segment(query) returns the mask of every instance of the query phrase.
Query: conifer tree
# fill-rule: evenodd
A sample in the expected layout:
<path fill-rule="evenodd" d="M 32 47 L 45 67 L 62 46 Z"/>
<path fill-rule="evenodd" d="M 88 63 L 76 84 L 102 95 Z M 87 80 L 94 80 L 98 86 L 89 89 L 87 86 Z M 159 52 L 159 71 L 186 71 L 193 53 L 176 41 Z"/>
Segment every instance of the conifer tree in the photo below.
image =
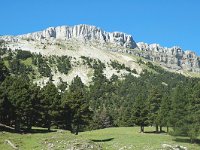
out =
<path fill-rule="evenodd" d="M 174 90 L 172 94 L 172 103 L 171 108 L 172 108 L 170 112 L 170 124 L 172 125 L 174 132 L 175 135 L 180 135 L 185 134 L 186 128 L 187 130 L 186 117 L 188 112 L 187 111 L 187 94 L 183 86 L 178 85 Z"/>
<path fill-rule="evenodd" d="M 52 124 L 56 125 L 57 124 L 56 120 L 59 116 L 59 113 L 61 105 L 60 96 L 56 87 L 52 82 L 49 82 L 42 88 L 41 93 L 41 102 L 43 115 L 44 125 L 48 128 L 49 132 L 52 125 Z"/>
<path fill-rule="evenodd" d="M 191 93 L 189 99 L 189 103 L 187 107 L 188 113 L 186 117 L 187 121 L 188 122 L 186 122 L 188 126 L 187 125 L 187 129 L 186 131 L 188 136 L 190 137 L 192 143 L 193 142 L 194 142 L 200 134 L 200 82 L 199 82 L 193 87 L 195 88 L 190 87 L 190 92 L 188 93 Z"/>
<path fill-rule="evenodd" d="M 149 95 L 148 99 L 148 103 L 147 103 L 149 108 L 147 109 L 149 109 L 148 112 L 148 120 L 151 125 L 155 125 L 156 127 L 156 132 L 158 132 L 159 128 L 158 130 L 159 120 L 159 111 L 162 98 L 162 97 L 161 93 L 157 87 L 153 87 L 150 92 Z"/>
<path fill-rule="evenodd" d="M 145 97 L 143 97 L 145 96 L 141 94 L 139 95 L 138 96 L 135 101 L 134 105 L 133 109 L 134 107 L 134 116 L 135 124 L 140 126 L 140 132 L 142 132 L 143 134 L 144 130 L 144 128 L 147 124 L 148 126 L 148 106 L 146 101 L 147 101 Z"/>
<path fill-rule="evenodd" d="M 27 125 L 25 121 L 26 116 L 27 117 L 29 109 L 33 108 L 32 107 L 30 100 L 29 87 L 29 82 L 22 77 L 12 77 L 10 76 L 5 79 L 2 85 L 6 90 L 7 97 L 9 101 L 12 105 L 13 117 L 15 124 L 15 129 L 16 131 L 20 131 L 20 128 L 22 124 Z"/>
<path fill-rule="evenodd" d="M 170 116 L 171 106 L 171 102 L 170 98 L 166 95 L 164 95 L 162 99 L 162 100 L 159 112 L 159 118 L 160 126 L 163 127 L 161 126 L 167 127 L 167 132 L 169 131 L 170 121 Z"/>
<path fill-rule="evenodd" d="M 77 135 L 80 130 L 81 126 L 81 125 L 85 125 L 88 121 L 90 117 L 91 113 L 89 109 L 88 100 L 87 102 L 86 96 L 86 92 L 85 87 L 80 78 L 81 77 L 76 76 L 69 87 L 69 91 L 66 92 L 64 97 L 63 98 L 63 102 L 70 110 L 71 127 L 71 131 Z"/>
<path fill-rule="evenodd" d="M 8 77 L 9 72 L 7 68 L 4 64 L 1 58 L 0 59 L 0 82 L 2 82 L 6 77 L 7 75 Z"/>

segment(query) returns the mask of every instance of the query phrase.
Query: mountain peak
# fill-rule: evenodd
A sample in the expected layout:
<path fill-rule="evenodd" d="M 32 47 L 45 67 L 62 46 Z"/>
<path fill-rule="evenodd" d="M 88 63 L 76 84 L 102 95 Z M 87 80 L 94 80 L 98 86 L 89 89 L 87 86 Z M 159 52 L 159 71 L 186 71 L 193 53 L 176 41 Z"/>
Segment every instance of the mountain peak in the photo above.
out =
<path fill-rule="evenodd" d="M 136 48 L 137 46 L 132 36 L 121 32 L 107 32 L 95 26 L 90 25 L 80 24 L 81 25 L 69 26 L 64 26 L 50 27 L 42 31 L 16 36 L 16 38 L 23 38 L 36 40 L 40 40 L 44 39 L 49 40 L 59 39 L 64 40 L 73 39 L 77 39 L 85 42 L 92 41 L 97 41 L 100 43 L 110 43 L 115 45 L 120 46 L 127 48 Z"/>
<path fill-rule="evenodd" d="M 71 41 L 72 47 L 83 44 L 81 47 L 82 50 L 84 43 L 89 43 L 88 47 L 92 45 L 95 47 L 96 46 L 101 49 L 102 48 L 110 51 L 127 53 L 139 56 L 151 61 L 156 62 L 165 67 L 176 71 L 180 71 L 185 70 L 195 72 L 200 72 L 200 59 L 194 52 L 190 51 L 183 51 L 180 47 L 176 46 L 170 47 L 172 48 L 163 47 L 158 44 L 149 44 L 142 42 L 136 43 L 131 35 L 126 34 L 122 32 L 107 32 L 98 27 L 84 24 L 79 25 L 71 26 L 64 26 L 50 27 L 42 31 L 15 36 L 1 36 L 0 40 L 8 41 L 7 47 L 14 49 L 23 49 L 21 48 L 28 49 L 34 51 L 41 51 L 45 48 L 49 46 L 50 47 L 57 42 L 60 42 L 65 45 L 67 42 L 65 41 Z M 43 44 L 41 50 L 38 50 L 37 43 Z M 77 44 L 73 43 L 77 40 Z M 29 41 L 36 41 L 36 43 Z M 74 38 L 76 40 L 70 40 Z M 58 53 L 58 51 L 55 52 Z"/>

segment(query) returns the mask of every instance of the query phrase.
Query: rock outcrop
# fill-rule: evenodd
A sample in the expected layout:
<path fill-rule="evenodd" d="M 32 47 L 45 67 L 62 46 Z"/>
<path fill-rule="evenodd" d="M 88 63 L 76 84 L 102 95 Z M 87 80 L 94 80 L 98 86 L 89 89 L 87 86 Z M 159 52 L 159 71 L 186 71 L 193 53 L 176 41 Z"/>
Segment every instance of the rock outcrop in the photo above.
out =
<path fill-rule="evenodd" d="M 115 45 L 122 46 L 126 48 L 134 48 L 137 46 L 132 36 L 121 32 L 106 32 L 99 28 L 94 26 L 84 25 L 77 25 L 75 26 L 66 26 L 50 27 L 45 30 L 37 32 L 16 36 L 17 39 L 21 39 L 21 38 L 25 39 L 36 40 L 40 40 L 45 39 L 50 40 L 57 39 L 66 40 L 74 38 L 85 42 L 90 41 L 97 41 L 100 43 L 110 43 Z M 6 37 L 8 39 L 13 39 L 13 36 L 12 38 Z"/>
<path fill-rule="evenodd" d="M 97 27 L 88 25 L 76 25 L 74 26 L 66 26 L 50 27 L 42 31 L 15 36 L 0 36 L 0 40 L 7 41 L 9 46 L 9 42 L 19 42 L 20 40 L 35 41 L 41 41 L 42 44 L 44 40 L 45 41 L 49 41 L 45 43 L 51 43 L 52 41 L 59 40 L 66 41 L 72 39 L 82 42 L 87 43 L 95 43 L 95 45 L 100 45 L 101 49 L 103 45 L 108 50 L 115 52 L 127 53 L 143 57 L 154 62 L 159 62 L 163 66 L 177 71 L 181 70 L 185 70 L 193 72 L 200 72 L 200 58 L 194 52 L 190 51 L 184 51 L 179 47 L 175 46 L 170 48 L 160 46 L 159 44 L 148 44 L 141 42 L 136 44 L 132 36 L 121 32 L 107 32 Z"/>
<path fill-rule="evenodd" d="M 178 145 L 173 146 L 173 145 L 166 144 L 162 144 L 162 148 L 165 150 L 188 150 L 187 147 L 182 146 Z"/>
<path fill-rule="evenodd" d="M 188 50 L 189 51 L 184 51 L 179 47 L 175 46 L 170 48 L 160 46 L 159 44 L 151 44 L 149 45 L 145 43 L 141 42 L 140 41 L 137 45 L 140 51 L 140 54 L 137 54 L 145 58 L 155 62 L 159 62 L 160 64 L 172 69 L 179 70 L 185 70 L 195 72 L 200 72 L 200 60 L 198 56 L 193 52 Z"/>

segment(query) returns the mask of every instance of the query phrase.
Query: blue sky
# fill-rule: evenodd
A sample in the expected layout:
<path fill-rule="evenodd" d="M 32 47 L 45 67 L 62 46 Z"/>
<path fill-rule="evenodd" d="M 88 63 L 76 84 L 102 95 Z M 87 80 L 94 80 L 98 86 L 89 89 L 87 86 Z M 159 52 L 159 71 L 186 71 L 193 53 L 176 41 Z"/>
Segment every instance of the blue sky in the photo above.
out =
<path fill-rule="evenodd" d="M 200 56 L 200 0 L 30 0 L 32 1 L 24 0 L 1 0 L 0 16 L 0 35 L 10 34 L 14 35 L 37 31 L 44 29 L 50 26 L 68 25 L 85 24 L 89 24 L 97 26 L 107 31 L 121 31 L 133 35 L 135 42 L 143 41 L 150 44 L 153 43 L 159 43 L 160 45 L 170 47 L 176 45 L 181 47 L 185 50 L 195 50 Z"/>

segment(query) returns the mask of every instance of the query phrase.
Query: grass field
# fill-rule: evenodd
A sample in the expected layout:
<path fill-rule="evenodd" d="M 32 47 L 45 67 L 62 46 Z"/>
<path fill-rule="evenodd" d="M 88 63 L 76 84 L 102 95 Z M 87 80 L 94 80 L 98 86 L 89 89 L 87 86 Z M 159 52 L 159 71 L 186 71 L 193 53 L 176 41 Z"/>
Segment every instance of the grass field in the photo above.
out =
<path fill-rule="evenodd" d="M 181 137 L 173 137 L 164 133 L 160 134 L 148 133 L 139 133 L 139 128 L 135 127 L 122 127 L 120 128 L 110 128 L 99 130 L 90 131 L 78 133 L 80 134 L 76 136 L 72 134 L 68 131 L 57 130 L 57 131 L 49 133 L 45 132 L 46 129 L 41 132 L 43 133 L 21 134 L 12 133 L 4 132 L 0 132 L 0 150 L 12 150 L 11 146 L 5 143 L 5 140 L 9 140 L 16 146 L 21 150 L 61 150 L 72 149 L 72 147 L 80 147 L 87 150 L 92 149 L 115 150 L 124 150 L 128 149 L 133 150 L 162 150 L 162 144 L 179 145 L 184 146 L 188 148 L 188 150 L 200 150 L 200 145 L 196 144 L 191 144 L 187 138 Z M 155 129 L 148 126 L 145 131 L 152 131 Z"/>

